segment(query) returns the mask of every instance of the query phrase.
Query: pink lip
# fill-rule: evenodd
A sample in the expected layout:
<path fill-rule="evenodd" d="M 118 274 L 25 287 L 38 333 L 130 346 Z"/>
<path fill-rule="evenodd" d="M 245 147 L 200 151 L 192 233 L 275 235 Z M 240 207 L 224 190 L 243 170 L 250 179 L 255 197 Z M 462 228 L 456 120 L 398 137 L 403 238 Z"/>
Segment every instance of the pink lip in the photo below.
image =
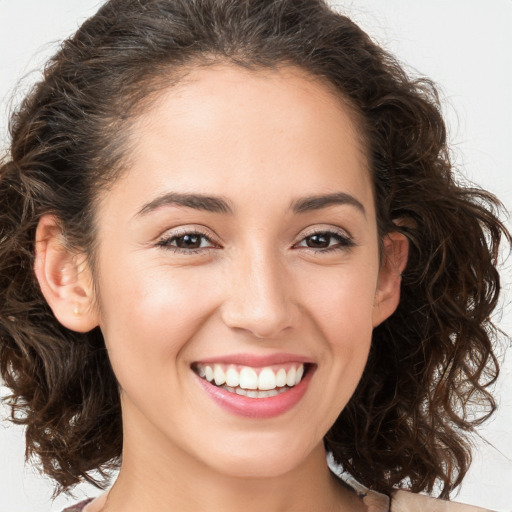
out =
<path fill-rule="evenodd" d="M 222 363 L 254 367 L 261 367 L 287 363 L 312 363 L 311 359 L 299 355 L 286 353 L 279 353 L 262 356 L 250 354 L 233 354 L 204 359 L 196 362 L 203 365 L 208 364 Z"/>
<path fill-rule="evenodd" d="M 272 397 L 262 398 L 251 398 L 233 393 L 215 385 L 200 377 L 194 373 L 199 383 L 207 393 L 215 402 L 226 410 L 236 415 L 245 417 L 262 419 L 275 417 L 283 414 L 294 407 L 303 397 L 313 376 L 316 367 L 311 366 L 306 373 L 301 382 L 287 391 Z M 243 364 L 236 362 L 228 361 L 232 364 Z M 267 361 L 264 365 L 270 365 Z M 223 357 L 222 361 L 227 362 Z M 208 360 L 210 363 L 214 360 Z"/>

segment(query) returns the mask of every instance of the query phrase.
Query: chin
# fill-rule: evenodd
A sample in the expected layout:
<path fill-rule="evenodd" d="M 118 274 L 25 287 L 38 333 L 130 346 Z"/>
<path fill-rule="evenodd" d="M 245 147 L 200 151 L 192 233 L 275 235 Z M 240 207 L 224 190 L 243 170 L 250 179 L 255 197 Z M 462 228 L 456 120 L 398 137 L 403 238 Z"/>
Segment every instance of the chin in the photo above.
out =
<path fill-rule="evenodd" d="M 211 454 L 209 465 L 218 472 L 227 476 L 250 479 L 255 478 L 270 478 L 279 477 L 291 472 L 302 464 L 315 451 L 314 447 L 305 442 L 292 442 L 285 438 L 281 437 L 275 440 L 265 439 L 260 435 L 255 440 L 229 444 L 217 444 L 227 448 L 219 453 Z M 320 449 L 324 450 L 322 442 Z"/>
<path fill-rule="evenodd" d="M 267 458 L 264 460 L 260 457 L 255 460 L 251 457 L 241 457 L 226 461 L 221 465 L 214 468 L 220 473 L 226 476 L 247 479 L 277 478 L 293 471 L 300 464 L 301 460 L 284 460 L 282 456 L 271 458 Z"/>

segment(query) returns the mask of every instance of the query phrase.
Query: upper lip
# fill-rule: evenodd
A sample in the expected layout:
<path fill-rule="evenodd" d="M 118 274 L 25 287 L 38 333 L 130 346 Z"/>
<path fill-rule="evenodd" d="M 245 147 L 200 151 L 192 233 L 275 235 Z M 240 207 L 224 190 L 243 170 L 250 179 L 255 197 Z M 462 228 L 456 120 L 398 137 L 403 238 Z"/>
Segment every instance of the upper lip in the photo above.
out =
<path fill-rule="evenodd" d="M 193 362 L 196 364 L 211 364 L 220 363 L 237 365 L 255 367 L 262 367 L 287 363 L 312 363 L 311 359 L 307 357 L 295 354 L 287 353 L 280 353 L 265 355 L 259 355 L 244 353 L 239 353 L 235 354 L 230 354 L 203 359 Z"/>

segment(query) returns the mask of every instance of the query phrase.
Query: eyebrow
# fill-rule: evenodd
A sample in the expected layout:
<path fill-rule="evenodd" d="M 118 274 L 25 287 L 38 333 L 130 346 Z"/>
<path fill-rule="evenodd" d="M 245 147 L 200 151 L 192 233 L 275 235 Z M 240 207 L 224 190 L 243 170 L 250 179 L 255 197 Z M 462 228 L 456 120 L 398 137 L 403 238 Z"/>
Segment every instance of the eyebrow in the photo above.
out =
<path fill-rule="evenodd" d="M 163 206 L 182 206 L 198 210 L 216 213 L 233 214 L 233 209 L 230 204 L 230 200 L 217 196 L 212 196 L 200 194 L 188 194 L 173 192 L 169 192 L 164 194 L 145 204 L 138 212 L 135 216 L 143 216 Z M 339 192 L 330 194 L 303 197 L 292 202 L 290 209 L 295 213 L 305 213 L 311 211 L 318 210 L 335 205 L 349 205 L 354 207 L 366 215 L 365 209 L 361 202 L 351 195 L 346 193 Z"/>
<path fill-rule="evenodd" d="M 232 214 L 233 210 L 230 205 L 228 200 L 221 197 L 211 196 L 200 194 L 186 194 L 173 192 L 169 192 L 149 202 L 142 207 L 137 214 L 137 216 L 143 216 L 163 206 L 182 206 L 198 210 L 216 213 Z"/>
<path fill-rule="evenodd" d="M 305 197 L 296 200 L 292 203 L 291 208 L 294 213 L 303 213 L 320 209 L 334 205 L 349 205 L 354 207 L 366 216 L 366 211 L 362 203 L 353 196 L 346 193 L 339 192 L 330 194 Z"/>

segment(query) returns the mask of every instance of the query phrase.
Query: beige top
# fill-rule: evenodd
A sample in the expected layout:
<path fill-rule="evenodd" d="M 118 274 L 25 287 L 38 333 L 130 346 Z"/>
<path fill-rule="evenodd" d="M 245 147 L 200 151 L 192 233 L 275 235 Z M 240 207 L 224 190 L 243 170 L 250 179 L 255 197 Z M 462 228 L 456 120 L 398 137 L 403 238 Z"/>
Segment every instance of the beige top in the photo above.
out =
<path fill-rule="evenodd" d="M 397 490 L 392 493 L 391 500 L 385 495 L 370 490 L 360 483 L 347 473 L 338 474 L 339 478 L 355 491 L 359 495 L 364 497 L 363 502 L 367 506 L 368 512 L 494 512 L 487 509 L 473 506 L 434 498 L 421 494 L 414 493 L 404 490 Z"/>
<path fill-rule="evenodd" d="M 492 512 L 490 510 L 469 505 L 432 498 L 424 495 L 403 491 L 396 491 L 392 497 L 391 512 Z"/>
<path fill-rule="evenodd" d="M 367 491 L 366 495 L 363 499 L 364 504 L 368 507 L 368 512 L 493 512 L 486 509 L 473 506 L 434 498 L 402 490 L 398 490 L 393 493 L 391 499 L 391 508 L 389 504 L 390 501 L 388 497 L 373 491 Z"/>
<path fill-rule="evenodd" d="M 363 501 L 367 508 L 367 512 L 493 512 L 486 509 L 472 506 L 433 498 L 424 495 L 412 493 L 407 491 L 400 490 L 394 492 L 391 499 L 391 508 L 388 506 L 390 501 L 388 497 L 382 494 L 372 491 L 367 491 Z M 88 504 L 83 508 L 83 512 L 100 512 L 106 501 L 107 493 L 105 493 Z"/>

